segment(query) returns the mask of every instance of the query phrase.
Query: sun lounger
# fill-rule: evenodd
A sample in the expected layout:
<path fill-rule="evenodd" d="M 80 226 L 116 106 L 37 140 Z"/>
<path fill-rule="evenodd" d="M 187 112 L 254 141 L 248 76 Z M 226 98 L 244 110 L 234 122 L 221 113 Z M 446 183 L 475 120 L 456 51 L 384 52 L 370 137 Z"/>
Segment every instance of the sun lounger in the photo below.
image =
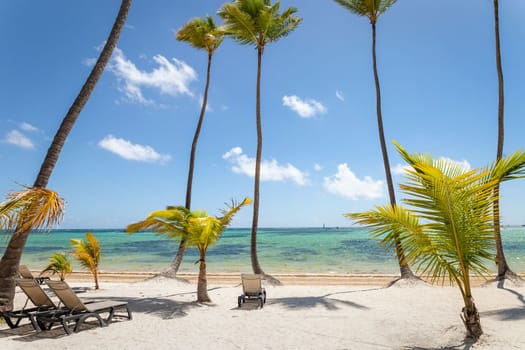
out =
<path fill-rule="evenodd" d="M 77 332 L 86 319 L 91 318 L 95 318 L 101 327 L 107 326 L 111 322 L 114 317 L 120 317 L 128 319 L 132 319 L 132 314 L 127 302 L 117 301 L 101 301 L 90 303 L 85 303 L 81 301 L 73 290 L 69 286 L 66 282 L 60 281 L 47 281 L 46 283 L 53 291 L 60 300 L 64 308 L 68 311 L 54 314 L 37 315 L 38 323 L 45 325 L 60 322 L 68 335 L 71 334 L 70 323 L 74 323 L 74 332 Z M 126 314 L 116 314 L 116 310 L 125 309 Z M 101 314 L 108 313 L 107 318 L 102 318 Z"/>
<path fill-rule="evenodd" d="M 257 300 L 261 308 L 262 308 L 266 301 L 266 292 L 262 285 L 262 279 L 260 274 L 241 274 L 241 277 L 243 289 L 243 294 L 238 297 L 238 306 L 240 307 L 248 300 Z"/>
<path fill-rule="evenodd" d="M 27 301 L 22 309 L 1 313 L 4 319 L 10 328 L 16 328 L 24 318 L 28 318 L 31 322 L 35 330 L 40 330 L 40 328 L 36 321 L 36 315 L 47 313 L 57 310 L 57 306 L 55 304 L 44 291 L 40 286 L 35 279 L 15 279 L 16 285 L 27 295 Z M 31 307 L 27 308 L 29 300 L 33 304 Z"/>
<path fill-rule="evenodd" d="M 39 284 L 43 284 L 46 281 L 51 279 L 48 277 L 34 277 L 32 273 L 26 265 L 20 265 L 19 268 L 19 274 L 22 278 L 27 279 L 32 279 L 36 280 Z"/>

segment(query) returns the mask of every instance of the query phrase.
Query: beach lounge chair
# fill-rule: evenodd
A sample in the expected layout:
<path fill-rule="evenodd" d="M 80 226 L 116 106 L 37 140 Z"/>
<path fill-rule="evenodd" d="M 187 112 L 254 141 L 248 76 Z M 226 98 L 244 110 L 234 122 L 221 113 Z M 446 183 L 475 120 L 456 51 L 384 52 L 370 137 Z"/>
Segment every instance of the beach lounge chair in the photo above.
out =
<path fill-rule="evenodd" d="M 40 330 L 40 328 L 36 321 L 36 315 L 51 312 L 57 310 L 57 307 L 54 303 L 34 279 L 15 279 L 16 285 L 26 294 L 27 298 L 25 305 L 22 309 L 1 313 L 9 328 L 16 328 L 24 318 L 29 318 L 35 330 Z M 27 308 L 29 300 L 33 304 L 32 307 Z"/>
<path fill-rule="evenodd" d="M 262 279 L 260 274 L 241 274 L 242 285 L 243 289 L 243 294 L 238 297 L 238 306 L 241 307 L 247 300 L 257 300 L 261 308 L 266 302 L 266 292 L 262 285 Z"/>
<path fill-rule="evenodd" d="M 66 312 L 51 313 L 47 314 L 37 314 L 36 318 L 39 325 L 53 324 L 59 322 L 61 323 L 66 333 L 71 335 L 70 323 L 74 324 L 74 332 L 78 331 L 86 319 L 91 318 L 95 318 L 101 327 L 107 326 L 112 321 L 114 317 L 120 317 L 128 319 L 132 319 L 132 314 L 127 302 L 119 301 L 100 301 L 89 303 L 83 303 L 65 281 L 50 281 L 45 282 L 61 301 Z M 116 310 L 125 309 L 125 314 L 116 314 Z M 108 313 L 107 318 L 102 318 L 101 314 Z"/>
<path fill-rule="evenodd" d="M 46 276 L 47 277 L 34 277 L 32 273 L 26 265 L 20 265 L 19 268 L 19 274 L 21 278 L 28 279 L 32 279 L 36 280 L 39 284 L 43 284 L 45 281 L 50 280 L 50 278 Z"/>

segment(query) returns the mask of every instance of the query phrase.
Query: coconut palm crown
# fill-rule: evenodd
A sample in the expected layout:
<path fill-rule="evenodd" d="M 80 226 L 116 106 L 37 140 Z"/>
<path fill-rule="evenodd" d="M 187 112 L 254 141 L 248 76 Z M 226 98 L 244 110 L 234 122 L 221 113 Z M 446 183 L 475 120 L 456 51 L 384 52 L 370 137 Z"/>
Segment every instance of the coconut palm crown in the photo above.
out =
<path fill-rule="evenodd" d="M 368 17 L 372 24 L 376 23 L 376 22 L 380 15 L 387 11 L 397 0 L 333 0 L 353 13 L 360 16 Z"/>
<path fill-rule="evenodd" d="M 462 314 L 468 337 L 478 338 L 482 333 L 479 315 L 472 296 L 470 278 L 471 272 L 484 276 L 490 273 L 486 265 L 494 257 L 493 208 L 495 199 L 494 190 L 500 182 L 525 176 L 525 152 L 519 151 L 484 169 L 467 170 L 462 166 L 449 160 L 435 159 L 428 155 L 409 154 L 400 146 L 396 144 L 400 155 L 412 167 L 406 174 L 407 182 L 400 186 L 403 192 L 409 196 L 404 201 L 411 209 L 398 205 L 376 206 L 373 211 L 345 214 L 357 223 L 371 229 L 372 236 L 382 239 L 381 243 L 390 248 L 394 247 L 398 238 L 404 250 L 408 261 L 415 264 L 419 272 L 428 274 L 432 282 L 448 280 L 459 287 L 465 305 Z"/>
<path fill-rule="evenodd" d="M 251 203 L 251 198 L 246 198 L 240 203 L 232 202 L 226 209 L 222 211 L 222 216 L 218 217 L 209 216 L 206 211 L 200 210 L 189 211 L 185 206 L 169 206 L 164 210 L 160 210 L 150 213 L 145 220 L 130 225 L 126 228 L 126 232 L 131 234 L 143 230 L 149 230 L 172 239 L 178 239 L 182 237 L 186 240 L 188 245 L 195 247 L 199 250 L 199 273 L 197 291 L 197 302 L 210 302 L 211 300 L 207 292 L 206 265 L 206 256 L 207 250 L 210 246 L 214 245 L 231 222 L 234 216 L 242 207 Z"/>

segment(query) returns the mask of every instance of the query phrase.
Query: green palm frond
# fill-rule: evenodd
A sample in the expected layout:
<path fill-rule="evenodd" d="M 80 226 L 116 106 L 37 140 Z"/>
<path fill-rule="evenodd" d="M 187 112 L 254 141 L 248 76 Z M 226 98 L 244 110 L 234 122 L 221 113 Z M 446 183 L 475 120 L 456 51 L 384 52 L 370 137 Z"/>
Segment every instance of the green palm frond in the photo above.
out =
<path fill-rule="evenodd" d="M 51 190 L 43 188 L 30 188 L 26 187 L 24 190 L 7 194 L 7 199 L 0 204 L 0 228 L 9 232 L 17 231 L 21 232 L 39 229 L 50 229 L 56 225 L 62 220 L 64 211 L 64 201 L 57 193 Z"/>
<path fill-rule="evenodd" d="M 301 21 L 299 17 L 292 16 L 297 12 L 297 9 L 292 7 L 279 14 L 280 2 L 278 1 L 272 6 L 271 1 L 255 0 L 236 0 L 231 3 L 227 3 L 219 10 L 218 15 L 225 20 L 224 27 L 225 34 L 244 45 L 253 45 L 262 48 L 267 44 L 286 36 L 290 33 L 298 26 Z"/>
<path fill-rule="evenodd" d="M 502 180 L 523 177 L 525 169 L 525 153 L 519 151 L 484 169 L 467 170 L 461 164 L 441 158 L 435 160 L 431 155 L 411 154 L 394 141 L 400 155 L 411 167 L 406 174 L 407 181 L 399 186 L 407 196 L 404 200 L 411 210 L 398 206 L 377 207 L 373 210 L 362 213 L 347 214 L 346 216 L 355 220 L 357 224 L 370 228 L 373 237 L 381 238 L 381 243 L 389 249 L 395 245 L 397 236 L 406 254 L 406 259 L 417 266 L 418 271 L 430 274 L 432 281 L 448 278 L 450 282 L 457 283 L 465 300 L 471 297 L 470 284 L 470 272 L 485 276 L 490 272 L 485 265 L 494 258 L 493 209 L 496 188 Z"/>
<path fill-rule="evenodd" d="M 65 253 L 54 253 L 49 259 L 48 264 L 40 274 L 41 275 L 46 272 L 50 272 L 55 273 L 59 275 L 61 280 L 64 280 L 66 275 L 72 272 L 72 266 L 71 262 L 68 257 Z"/>
<path fill-rule="evenodd" d="M 222 27 L 218 27 L 211 16 L 207 15 L 206 18 L 195 18 L 184 24 L 182 28 L 177 31 L 176 36 L 176 40 L 187 42 L 195 48 L 205 50 L 212 53 L 219 47 L 223 40 L 224 34 Z"/>
<path fill-rule="evenodd" d="M 126 229 L 126 233 L 133 233 L 138 231 L 147 229 L 170 238 L 179 238 L 184 237 L 187 241 L 187 245 L 196 247 L 201 251 L 206 251 L 210 245 L 214 245 L 222 233 L 230 223 L 234 215 L 239 211 L 241 207 L 251 203 L 251 198 L 245 198 L 242 202 L 238 204 L 234 202 L 227 209 L 222 211 L 223 217 L 213 217 L 208 215 L 206 211 L 202 210 L 196 210 L 190 211 L 186 208 L 182 206 L 168 206 L 166 210 L 161 210 L 150 213 L 146 219 L 140 222 L 130 225 Z"/>
<path fill-rule="evenodd" d="M 370 19 L 371 23 L 375 23 L 380 15 L 387 11 L 397 0 L 333 0 L 337 3 L 356 15 L 368 17 Z"/>

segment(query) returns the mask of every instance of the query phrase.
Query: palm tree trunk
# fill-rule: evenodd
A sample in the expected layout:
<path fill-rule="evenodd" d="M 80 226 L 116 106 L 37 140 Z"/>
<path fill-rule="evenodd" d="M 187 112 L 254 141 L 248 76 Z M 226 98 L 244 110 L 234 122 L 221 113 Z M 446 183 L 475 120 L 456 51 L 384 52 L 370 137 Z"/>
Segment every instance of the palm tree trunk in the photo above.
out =
<path fill-rule="evenodd" d="M 495 35 L 496 51 L 496 61 L 498 80 L 498 130 L 497 153 L 496 161 L 498 161 L 502 158 L 504 143 L 504 82 L 501 58 L 499 27 L 499 7 L 498 0 L 494 0 Z M 498 183 L 494 194 L 496 198 L 493 209 L 494 217 L 494 229 L 496 245 L 496 262 L 498 270 L 497 277 L 498 281 L 504 279 L 508 276 L 515 278 L 519 278 L 509 267 L 505 257 L 501 235 L 500 217 L 499 208 L 499 197 L 500 187 Z"/>
<path fill-rule="evenodd" d="M 95 289 L 98 290 L 99 288 L 98 270 L 99 269 L 96 269 L 93 271 L 93 275 L 95 283 Z"/>
<path fill-rule="evenodd" d="M 462 310 L 462 319 L 466 328 L 467 332 L 467 337 L 472 338 L 477 340 L 483 333 L 481 326 L 479 314 L 473 299 L 472 296 L 468 296 L 465 300 L 465 306 Z"/>
<path fill-rule="evenodd" d="M 68 111 L 54 137 L 35 181 L 33 187 L 44 188 L 46 187 L 64 144 L 83 107 L 84 107 L 110 59 L 126 20 L 131 4 L 131 0 L 122 0 L 120 9 L 109 36 L 103 49 L 96 63 L 74 102 Z M 16 277 L 21 256 L 23 252 L 29 231 L 21 231 L 15 230 L 0 262 L 0 306 L 0 311 L 6 311 L 12 309 L 15 290 L 14 278 Z"/>
<path fill-rule="evenodd" d="M 260 91 L 261 71 L 263 47 L 258 47 L 258 64 L 257 71 L 256 94 L 256 114 L 257 136 L 257 145 L 255 171 L 254 188 L 253 211 L 253 216 L 251 232 L 251 241 L 250 248 L 252 268 L 255 274 L 265 274 L 259 264 L 257 253 L 257 232 L 258 226 L 259 206 L 260 196 L 259 198 L 260 175 L 262 152 L 262 145 L 263 141 L 262 136 L 262 128 L 260 108 Z"/>
<path fill-rule="evenodd" d="M 381 97 L 380 86 L 377 68 L 376 47 L 376 23 L 372 21 L 372 27 L 373 43 L 372 47 L 373 63 L 373 68 L 376 92 L 376 106 L 378 129 L 381 148 L 384 164 L 385 173 L 386 177 L 390 203 L 395 208 L 396 203 L 394 187 L 389 163 L 389 159 L 385 140 L 381 107 Z M 407 263 L 405 257 L 400 241 L 397 237 L 395 246 L 398 263 L 400 268 L 401 278 L 416 278 Z"/>
<path fill-rule="evenodd" d="M 189 210 L 191 210 L 192 187 L 194 168 L 195 158 L 197 148 L 198 140 L 202 126 L 206 109 L 208 96 L 212 58 L 212 53 L 208 53 L 207 78 L 204 93 L 203 101 L 197 127 L 194 136 L 190 155 L 190 159 L 187 183 L 185 207 Z M 182 238 L 176 256 L 167 270 L 162 273 L 163 276 L 175 277 L 179 269 L 182 262 L 186 247 L 186 240 Z"/>
<path fill-rule="evenodd" d="M 197 301 L 200 302 L 211 302 L 211 300 L 208 294 L 207 289 L 206 263 L 205 260 L 206 256 L 206 252 L 202 251 L 200 251 L 200 261 L 199 272 L 197 292 Z"/>
<path fill-rule="evenodd" d="M 186 200 L 185 205 L 188 210 L 191 210 L 192 186 L 194 168 L 195 158 L 197 147 L 199 137 L 202 126 L 207 105 L 208 94 L 210 79 L 210 75 L 212 59 L 212 53 L 208 53 L 207 78 L 204 93 L 203 101 L 198 122 L 195 132 L 194 136 L 190 155 L 190 159 L 188 175 L 186 193 Z"/>

